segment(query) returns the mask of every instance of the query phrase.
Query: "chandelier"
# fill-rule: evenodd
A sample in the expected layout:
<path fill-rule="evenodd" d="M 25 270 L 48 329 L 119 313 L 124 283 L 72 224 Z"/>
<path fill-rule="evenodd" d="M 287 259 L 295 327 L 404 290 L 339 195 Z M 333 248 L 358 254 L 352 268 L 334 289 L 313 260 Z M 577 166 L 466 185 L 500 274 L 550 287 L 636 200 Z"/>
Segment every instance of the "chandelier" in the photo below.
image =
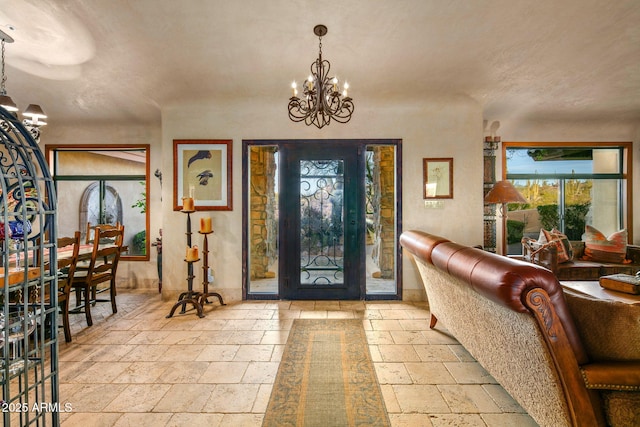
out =
<path fill-rule="evenodd" d="M 1 68 L 0 99 L 0 106 L 17 117 L 18 108 L 10 96 L 7 95 L 5 85 L 6 81 L 5 68 L 5 43 L 11 43 L 15 41 L 11 36 L 0 30 L 1 50 Z M 23 124 L 33 137 L 38 143 L 40 138 L 40 127 L 47 124 L 43 119 L 48 118 L 40 106 L 36 104 L 29 104 L 23 113 L 26 118 L 23 120 Z M 5 121 L 0 121 L 0 127 L 6 128 L 9 124 Z"/>
<path fill-rule="evenodd" d="M 298 97 L 297 85 L 295 81 L 291 85 L 293 92 L 288 104 L 289 118 L 295 122 L 304 121 L 307 126 L 314 125 L 319 129 L 329 124 L 332 119 L 340 123 L 347 123 L 351 118 L 354 108 L 352 98 L 348 97 L 349 84 L 345 81 L 340 91 L 338 77 L 329 77 L 330 65 L 329 60 L 322 60 L 322 37 L 327 34 L 327 27 L 323 25 L 316 25 L 313 33 L 319 37 L 319 56 L 310 66 L 311 73 L 304 82 L 302 86 L 302 97 Z"/>

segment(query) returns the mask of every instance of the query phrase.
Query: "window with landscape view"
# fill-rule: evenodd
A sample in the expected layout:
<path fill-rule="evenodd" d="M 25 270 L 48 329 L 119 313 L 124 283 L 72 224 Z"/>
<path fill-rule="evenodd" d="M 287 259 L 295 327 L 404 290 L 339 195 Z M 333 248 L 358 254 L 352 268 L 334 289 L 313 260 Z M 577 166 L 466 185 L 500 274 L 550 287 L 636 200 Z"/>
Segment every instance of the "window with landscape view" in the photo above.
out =
<path fill-rule="evenodd" d="M 525 236 L 537 239 L 541 228 L 549 229 L 556 228 L 565 233 L 570 240 L 581 240 L 587 223 L 608 235 L 623 228 L 630 228 L 629 208 L 631 199 L 627 177 L 631 161 L 631 143 L 504 143 L 504 167 L 506 179 L 510 180 L 527 201 L 526 204 L 508 204 L 507 236 L 508 254 L 520 254 L 522 250 L 520 240 Z"/>

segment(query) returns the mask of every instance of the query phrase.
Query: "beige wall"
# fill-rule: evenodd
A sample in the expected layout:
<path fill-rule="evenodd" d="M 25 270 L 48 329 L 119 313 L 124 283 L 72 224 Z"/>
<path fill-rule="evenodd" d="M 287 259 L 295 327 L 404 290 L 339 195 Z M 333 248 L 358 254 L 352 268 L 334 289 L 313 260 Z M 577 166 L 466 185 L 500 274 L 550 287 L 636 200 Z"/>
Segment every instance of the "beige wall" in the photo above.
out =
<path fill-rule="evenodd" d="M 352 121 L 345 125 L 334 123 L 322 130 L 289 121 L 284 105 L 256 105 L 252 102 L 214 103 L 176 105 L 163 110 L 161 128 L 141 125 L 123 126 L 97 125 L 58 127 L 51 125 L 46 128 L 42 140 L 44 144 L 114 143 L 151 143 L 151 174 L 158 168 L 163 172 L 162 203 L 160 199 L 160 182 L 151 176 L 150 206 L 151 212 L 151 240 L 155 240 L 161 227 L 164 231 L 163 274 L 163 298 L 172 299 L 186 289 L 186 267 L 183 261 L 186 244 L 185 235 L 185 214 L 173 211 L 173 139 L 233 139 L 233 211 L 196 212 L 192 217 L 196 228 L 200 217 L 212 216 L 215 232 L 210 238 L 210 263 L 215 270 L 217 288 L 228 301 L 240 300 L 242 285 L 242 189 L 242 139 L 262 139 L 399 138 L 403 140 L 403 229 L 422 229 L 465 244 L 474 245 L 482 243 L 482 160 L 483 114 L 481 105 L 466 97 L 454 97 L 428 100 L 396 107 L 378 105 L 370 100 L 358 99 Z M 496 134 L 502 136 L 502 141 L 634 141 L 634 186 L 636 194 L 640 188 L 640 129 L 618 124 L 543 122 L 526 121 L 516 118 L 484 118 L 490 121 L 501 120 L 501 125 Z M 422 160 L 426 157 L 454 157 L 454 199 L 443 201 L 440 208 L 426 208 L 422 196 Z M 157 285 L 155 250 L 148 263 L 126 262 L 121 271 L 122 277 L 128 277 L 130 286 L 153 287 Z M 423 296 L 420 279 L 409 257 L 404 256 L 404 299 L 415 299 Z M 634 243 L 640 243 L 640 220 L 636 220 L 634 227 Z M 201 288 L 202 271 L 196 267 L 195 289 Z M 640 212 L 640 196 L 634 200 L 635 212 Z M 193 243 L 199 242 L 200 237 L 196 232 Z"/>
<path fill-rule="evenodd" d="M 164 275 L 163 292 L 176 294 L 186 289 L 186 267 L 183 261 L 185 249 L 185 214 L 172 211 L 172 158 L 171 149 L 173 139 L 233 139 L 233 211 L 197 212 L 191 216 L 196 225 L 202 216 L 212 216 L 215 232 L 210 238 L 210 263 L 215 271 L 217 285 L 226 299 L 237 300 L 241 299 L 242 279 L 242 191 L 241 148 L 243 139 L 266 139 L 399 138 L 403 140 L 403 229 L 419 228 L 443 235 L 460 242 L 473 245 L 482 243 L 482 113 L 479 105 L 469 98 L 462 97 L 426 101 L 396 108 L 383 107 L 361 100 L 356 105 L 356 110 L 350 124 L 333 124 L 320 130 L 290 121 L 287 116 L 285 100 L 277 108 L 245 102 L 224 104 L 178 105 L 164 110 L 162 120 L 162 138 L 165 155 L 162 164 L 165 181 L 163 192 L 163 218 L 171 227 L 165 226 L 163 255 Z M 425 209 L 422 193 L 422 160 L 426 157 L 454 157 L 454 199 L 443 201 L 441 209 Z M 423 298 L 422 286 L 409 257 L 404 258 L 404 298 L 409 299 Z M 201 270 L 196 270 L 196 285 L 202 281 Z"/>

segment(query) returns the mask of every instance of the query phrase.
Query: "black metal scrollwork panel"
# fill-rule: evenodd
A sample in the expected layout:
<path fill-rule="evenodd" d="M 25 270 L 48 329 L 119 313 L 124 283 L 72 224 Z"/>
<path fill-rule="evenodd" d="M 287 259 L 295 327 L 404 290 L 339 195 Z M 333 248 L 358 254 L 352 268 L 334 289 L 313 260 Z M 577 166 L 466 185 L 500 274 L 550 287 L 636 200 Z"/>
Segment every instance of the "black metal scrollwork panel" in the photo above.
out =
<path fill-rule="evenodd" d="M 56 201 L 50 190 L 52 183 L 50 179 L 44 178 L 44 172 L 47 168 L 37 145 L 27 132 L 25 128 L 17 125 L 17 120 L 8 115 L 0 118 L 0 164 L 1 187 L 0 192 L 0 215 L 5 221 L 0 223 L 0 239 L 4 240 L 5 236 L 15 240 L 34 240 L 40 236 L 42 232 L 49 228 L 50 217 L 46 214 L 51 213 L 50 205 Z"/>
<path fill-rule="evenodd" d="M 301 248 L 300 285 L 342 285 L 344 281 L 344 217 L 343 204 L 344 160 L 301 160 L 300 165 L 300 242 Z"/>

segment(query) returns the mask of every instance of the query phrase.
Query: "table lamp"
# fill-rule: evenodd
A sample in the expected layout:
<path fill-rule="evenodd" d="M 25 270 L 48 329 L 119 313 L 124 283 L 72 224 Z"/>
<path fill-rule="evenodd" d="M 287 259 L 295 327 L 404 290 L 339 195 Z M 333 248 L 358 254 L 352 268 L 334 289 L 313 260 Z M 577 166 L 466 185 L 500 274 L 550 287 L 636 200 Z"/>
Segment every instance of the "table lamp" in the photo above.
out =
<path fill-rule="evenodd" d="M 485 195 L 484 202 L 488 204 L 499 204 L 501 208 L 499 208 L 502 219 L 502 255 L 506 255 L 506 228 L 507 216 L 506 203 L 527 203 L 526 199 L 519 193 L 510 181 L 504 180 L 496 182 L 489 192 Z"/>

